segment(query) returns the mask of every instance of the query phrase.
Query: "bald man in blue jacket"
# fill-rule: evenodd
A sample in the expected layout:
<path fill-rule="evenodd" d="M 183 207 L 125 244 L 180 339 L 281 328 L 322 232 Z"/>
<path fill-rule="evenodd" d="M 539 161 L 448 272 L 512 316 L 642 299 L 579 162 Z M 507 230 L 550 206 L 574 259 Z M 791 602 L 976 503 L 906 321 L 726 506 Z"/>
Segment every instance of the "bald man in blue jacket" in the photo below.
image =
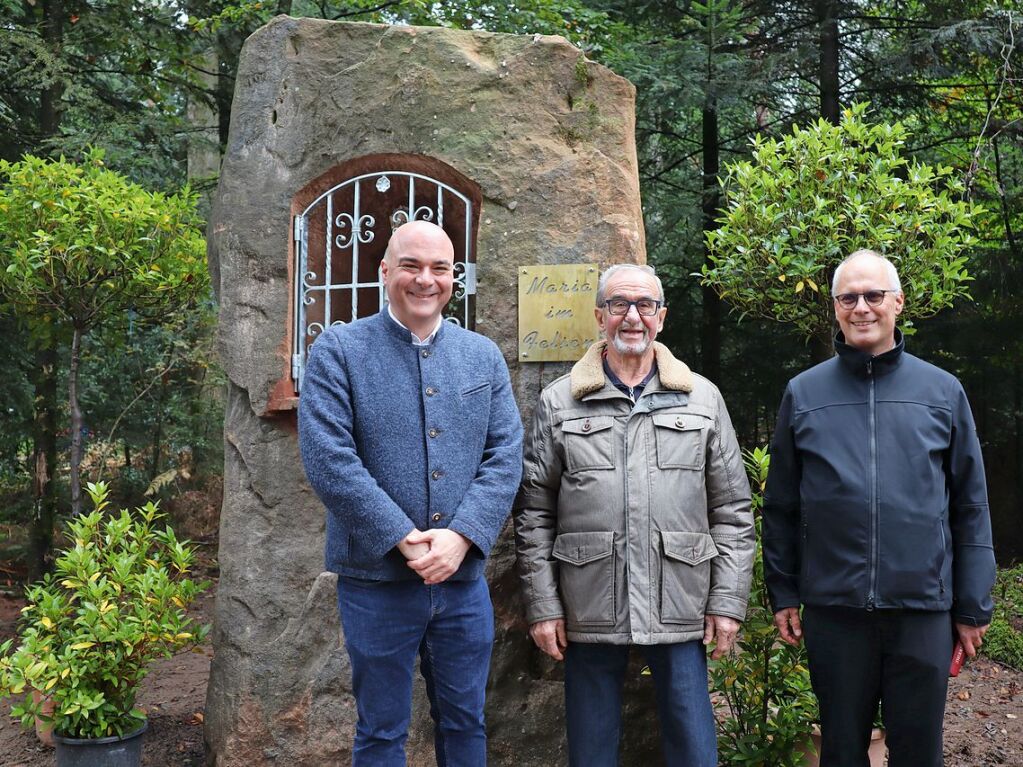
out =
<path fill-rule="evenodd" d="M 338 599 L 358 713 L 352 765 L 405 766 L 404 746 L 410 719 L 414 663 L 418 655 L 435 723 L 435 747 L 438 765 L 479 767 L 487 762 L 483 704 L 493 638 L 493 613 L 483 567 L 509 512 L 520 480 L 522 428 L 504 359 L 493 341 L 441 319 L 453 289 L 453 245 L 440 226 L 417 220 L 394 231 L 381 267 L 389 304 L 376 315 L 328 329 L 311 347 L 299 408 L 300 447 L 308 480 L 327 508 L 326 567 L 339 575 Z"/>

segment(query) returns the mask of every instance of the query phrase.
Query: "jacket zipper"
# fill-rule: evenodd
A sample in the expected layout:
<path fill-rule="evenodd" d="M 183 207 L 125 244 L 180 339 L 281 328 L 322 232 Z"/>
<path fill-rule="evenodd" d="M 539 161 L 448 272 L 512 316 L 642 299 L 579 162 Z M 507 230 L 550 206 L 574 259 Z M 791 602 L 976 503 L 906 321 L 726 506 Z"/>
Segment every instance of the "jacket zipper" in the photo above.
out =
<path fill-rule="evenodd" d="M 868 406 L 870 437 L 870 495 L 869 499 L 870 515 L 870 556 L 869 589 L 866 607 L 868 611 L 874 609 L 876 596 L 878 557 L 878 535 L 879 519 L 878 496 L 878 457 L 876 421 L 875 379 L 873 371 L 873 360 L 868 360 L 867 365 L 867 371 L 869 378 L 869 395 Z"/>
<path fill-rule="evenodd" d="M 623 523 L 624 543 L 626 552 L 623 564 L 623 577 L 624 581 L 622 585 L 627 595 L 631 585 L 630 571 L 632 564 L 632 560 L 629 556 L 629 551 L 631 544 L 629 502 L 629 432 L 632 417 L 635 411 L 635 400 L 633 400 L 633 408 L 625 420 L 625 427 L 623 443 L 623 458 L 624 468 L 623 485 L 624 519 Z M 632 618 L 631 610 L 632 600 L 626 597 L 626 601 L 630 606 L 628 618 L 630 638 L 635 633 L 635 623 Z M 647 583 L 649 584 L 652 565 L 651 557 L 647 556 Z M 630 387 L 630 392 L 634 392 L 634 387 Z"/>
<path fill-rule="evenodd" d="M 623 446 L 623 512 L 623 529 L 625 553 L 622 564 L 623 580 L 622 587 L 625 591 L 625 601 L 629 608 L 627 617 L 630 637 L 633 635 L 634 625 L 631 612 L 632 601 L 629 597 L 629 590 L 631 586 L 630 570 L 631 560 L 629 553 L 630 548 L 629 511 L 629 430 L 631 419 L 631 413 L 625 420 Z M 614 605 L 614 596 L 611 601 Z"/>

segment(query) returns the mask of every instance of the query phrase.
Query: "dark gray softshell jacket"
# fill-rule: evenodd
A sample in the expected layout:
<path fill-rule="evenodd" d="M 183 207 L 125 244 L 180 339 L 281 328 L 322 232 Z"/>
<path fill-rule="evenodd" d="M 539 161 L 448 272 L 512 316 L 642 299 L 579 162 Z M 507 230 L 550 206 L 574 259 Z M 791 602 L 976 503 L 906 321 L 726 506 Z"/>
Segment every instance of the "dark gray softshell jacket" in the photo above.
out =
<path fill-rule="evenodd" d="M 907 353 L 900 333 L 894 349 L 874 357 L 845 344 L 840 333 L 836 341 L 837 356 L 793 378 L 785 392 L 772 444 L 763 520 L 764 573 L 774 611 L 799 605 L 951 611 L 956 622 L 973 625 L 989 624 L 993 608 L 990 593 L 996 575 L 983 462 L 970 406 L 960 382 L 950 374 Z"/>

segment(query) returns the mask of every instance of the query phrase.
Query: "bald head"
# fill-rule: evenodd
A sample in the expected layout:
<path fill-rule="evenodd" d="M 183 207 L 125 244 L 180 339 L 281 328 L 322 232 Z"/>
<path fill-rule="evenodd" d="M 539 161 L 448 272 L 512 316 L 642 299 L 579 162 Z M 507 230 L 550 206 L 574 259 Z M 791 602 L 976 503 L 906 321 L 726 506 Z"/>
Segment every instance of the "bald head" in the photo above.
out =
<path fill-rule="evenodd" d="M 443 229 L 432 222 L 419 220 L 406 223 L 394 230 L 385 251 L 384 260 L 393 265 L 401 252 L 410 248 L 425 249 L 453 262 L 454 256 L 454 248 L 450 239 Z"/>
<path fill-rule="evenodd" d="M 392 235 L 381 263 L 381 270 L 390 309 L 399 322 L 421 339 L 428 337 L 436 328 L 444 308 L 451 297 L 453 285 L 454 249 L 451 240 L 443 230 L 435 224 L 424 221 L 412 221 L 398 228 Z"/>
<path fill-rule="evenodd" d="M 847 265 L 859 261 L 865 261 L 869 263 L 871 259 L 875 259 L 882 264 L 888 284 L 886 289 L 901 291 L 901 283 L 895 266 L 891 261 L 876 251 L 869 249 L 859 249 L 847 256 L 836 268 L 833 274 L 832 285 L 832 295 L 837 295 L 842 273 Z"/>

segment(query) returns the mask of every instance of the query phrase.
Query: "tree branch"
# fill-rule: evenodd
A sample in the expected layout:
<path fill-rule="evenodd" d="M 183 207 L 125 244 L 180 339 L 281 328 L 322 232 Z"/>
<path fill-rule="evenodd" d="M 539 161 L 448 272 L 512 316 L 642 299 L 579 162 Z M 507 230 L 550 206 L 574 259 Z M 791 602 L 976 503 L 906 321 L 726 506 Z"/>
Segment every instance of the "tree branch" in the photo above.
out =
<path fill-rule="evenodd" d="M 971 165 L 965 176 L 965 196 L 968 198 L 972 196 L 974 180 L 979 169 L 981 150 L 985 142 L 985 135 L 991 121 L 992 117 L 1002 98 L 1006 83 L 1011 80 L 1012 56 L 1016 46 L 1013 13 L 1009 10 L 1008 17 L 1008 41 L 1002 46 L 1001 53 L 1003 63 L 1001 68 L 998 89 L 993 101 L 991 102 L 974 151 Z M 995 133 L 988 141 L 992 140 L 999 134 Z"/>
<path fill-rule="evenodd" d="M 115 431 L 122 419 L 135 404 L 143 397 L 174 367 L 177 362 L 177 356 L 172 352 L 170 361 L 167 367 L 157 373 L 150 382 L 122 411 L 115 420 L 111 428 L 107 438 L 107 443 L 112 442 Z"/>

